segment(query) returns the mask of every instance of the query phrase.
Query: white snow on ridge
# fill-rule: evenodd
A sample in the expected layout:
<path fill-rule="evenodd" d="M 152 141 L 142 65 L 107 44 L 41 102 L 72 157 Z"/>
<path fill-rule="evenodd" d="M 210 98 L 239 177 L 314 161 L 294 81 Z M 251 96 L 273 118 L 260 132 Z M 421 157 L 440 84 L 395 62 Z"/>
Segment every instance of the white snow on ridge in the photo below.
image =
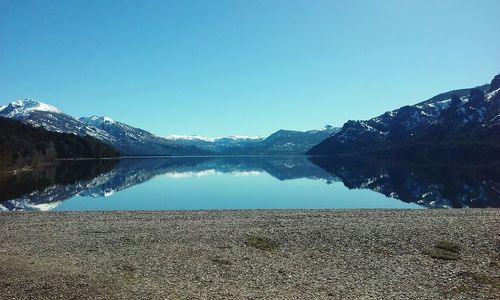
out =
<path fill-rule="evenodd" d="M 34 100 L 30 98 L 27 98 L 23 100 L 19 100 L 12 102 L 7 106 L 3 107 L 2 110 L 6 109 L 7 107 L 11 107 L 12 111 L 7 115 L 11 116 L 20 115 L 26 115 L 31 112 L 36 111 L 41 111 L 58 113 L 62 113 L 62 111 L 55 107 L 51 105 L 38 101 Z"/>
<path fill-rule="evenodd" d="M 205 169 L 207 170 L 193 171 L 174 171 L 163 174 L 163 176 L 170 178 L 178 179 L 183 178 L 202 177 L 210 175 L 224 175 L 229 174 L 233 176 L 243 177 L 244 176 L 259 176 L 264 174 L 266 172 L 260 171 L 235 171 L 227 172 L 219 171 L 215 169 Z"/>
<path fill-rule="evenodd" d="M 208 137 L 197 135 L 177 135 L 173 134 L 175 135 L 170 135 L 165 137 L 166 139 L 175 141 L 180 140 L 197 141 L 214 142 L 225 139 L 236 140 L 259 140 L 264 138 L 261 136 L 247 136 L 229 135 L 231 136 L 212 138 L 214 137 Z"/>
<path fill-rule="evenodd" d="M 63 201 L 55 201 L 57 202 L 44 203 L 32 205 L 29 207 L 35 210 L 42 211 L 49 211 L 54 209 L 59 206 L 62 202 Z"/>
<path fill-rule="evenodd" d="M 486 95 L 486 100 L 488 101 L 493 97 L 499 93 L 500 93 L 500 88 L 498 89 L 497 89 L 487 94 Z"/>
<path fill-rule="evenodd" d="M 261 136 L 243 136 L 235 135 L 231 135 L 226 137 L 221 137 L 214 139 L 216 140 L 225 139 L 242 140 L 256 140 L 263 139 L 263 137 Z"/>
<path fill-rule="evenodd" d="M 182 178 L 197 177 L 201 177 L 209 175 L 215 174 L 218 172 L 214 169 L 206 169 L 208 170 L 196 171 L 186 171 L 182 172 L 176 171 L 168 172 L 164 174 L 165 177 L 174 178 Z"/>
<path fill-rule="evenodd" d="M 94 116 L 96 115 L 89 117 L 81 117 L 77 119 L 84 122 L 84 123 L 96 125 L 103 124 L 114 124 L 115 122 L 112 118 L 105 116 Z"/>
<path fill-rule="evenodd" d="M 329 130 L 333 128 L 333 126 L 329 125 L 325 125 L 325 126 L 318 130 L 318 131 L 322 131 Z"/>
<path fill-rule="evenodd" d="M 215 140 L 215 138 L 206 137 L 198 135 L 177 135 L 173 134 L 175 135 L 170 135 L 165 137 L 166 139 L 171 140 L 184 140 L 199 141 L 214 142 Z"/>
<path fill-rule="evenodd" d="M 248 176 L 258 176 L 263 175 L 266 173 L 262 171 L 234 171 L 229 173 L 230 175 L 239 177 Z"/>
<path fill-rule="evenodd" d="M 23 196 L 22 198 L 8 200 L 5 202 L 9 204 L 13 207 L 11 209 L 7 209 L 4 205 L 0 205 L 0 211 L 8 210 L 17 211 L 47 211 L 52 210 L 59 206 L 64 201 L 54 201 L 43 203 L 33 204 L 29 198 L 33 193 L 27 196 Z"/>
<path fill-rule="evenodd" d="M 424 104 L 416 105 L 414 106 L 420 109 L 430 108 L 434 109 L 438 109 L 441 110 L 446 108 L 450 105 L 451 101 L 451 97 L 450 99 L 447 99 L 440 101 L 437 102 Z M 462 97 L 461 100 L 463 101 Z"/>
<path fill-rule="evenodd" d="M 105 117 L 107 116 L 103 117 L 103 121 L 107 123 L 114 123 L 114 120 L 109 117 Z"/>

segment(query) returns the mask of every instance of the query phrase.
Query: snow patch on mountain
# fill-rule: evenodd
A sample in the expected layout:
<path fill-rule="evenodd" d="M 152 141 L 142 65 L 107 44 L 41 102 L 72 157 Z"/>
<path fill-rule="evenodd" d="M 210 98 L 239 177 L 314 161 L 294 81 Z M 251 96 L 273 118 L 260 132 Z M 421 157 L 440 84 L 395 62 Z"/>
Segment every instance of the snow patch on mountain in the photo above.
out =
<path fill-rule="evenodd" d="M 200 141 L 209 142 L 211 143 L 227 139 L 230 140 L 261 140 L 264 138 L 261 136 L 246 136 L 232 135 L 213 138 L 215 137 L 209 137 L 198 135 L 178 135 L 174 134 L 165 137 L 166 139 L 176 141 Z"/>
<path fill-rule="evenodd" d="M 51 105 L 38 101 L 34 100 L 30 98 L 25 98 L 27 99 L 14 101 L 7 105 L 8 106 L 3 106 L 0 110 L 3 113 L 4 117 L 12 118 L 18 116 L 26 116 L 32 112 L 36 111 L 45 112 L 58 113 L 62 113 L 62 111 L 55 107 Z"/>
<path fill-rule="evenodd" d="M 207 169 L 209 170 L 195 171 L 174 171 L 165 173 L 164 176 L 167 177 L 177 179 L 183 178 L 202 177 L 215 174 L 218 172 L 214 169 Z"/>
<path fill-rule="evenodd" d="M 485 97 L 487 101 L 490 101 L 491 99 L 499 94 L 500 94 L 500 88 L 499 88 L 495 90 L 494 90 L 491 92 L 486 94 Z"/>
<path fill-rule="evenodd" d="M 233 135 L 229 135 L 231 136 L 222 137 L 215 139 L 224 139 L 241 140 L 259 140 L 264 138 L 261 136 L 245 136 Z"/>
<path fill-rule="evenodd" d="M 167 138 L 165 139 L 176 141 L 200 141 L 211 142 L 215 142 L 216 139 L 214 138 L 197 135 L 178 135 L 175 134 L 164 137 Z"/>
<path fill-rule="evenodd" d="M 87 124 L 91 125 L 95 125 L 96 127 L 103 124 L 110 125 L 115 123 L 115 122 L 112 118 L 105 116 L 94 116 L 96 115 L 89 117 L 85 117 L 77 118 L 81 121 Z"/>

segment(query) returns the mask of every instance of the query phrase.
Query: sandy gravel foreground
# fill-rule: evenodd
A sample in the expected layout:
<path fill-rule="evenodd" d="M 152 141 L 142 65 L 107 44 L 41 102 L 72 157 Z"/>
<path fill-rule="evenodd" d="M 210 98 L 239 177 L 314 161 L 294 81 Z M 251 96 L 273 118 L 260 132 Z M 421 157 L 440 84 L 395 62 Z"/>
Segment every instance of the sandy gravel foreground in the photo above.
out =
<path fill-rule="evenodd" d="M 500 209 L 461 209 L 457 210 L 291 210 L 158 212 L 0 213 L 0 298 L 5 299 L 500 299 Z M 434 247 L 445 239 L 452 248 L 445 250 Z M 453 260 L 429 257 L 435 255 Z"/>

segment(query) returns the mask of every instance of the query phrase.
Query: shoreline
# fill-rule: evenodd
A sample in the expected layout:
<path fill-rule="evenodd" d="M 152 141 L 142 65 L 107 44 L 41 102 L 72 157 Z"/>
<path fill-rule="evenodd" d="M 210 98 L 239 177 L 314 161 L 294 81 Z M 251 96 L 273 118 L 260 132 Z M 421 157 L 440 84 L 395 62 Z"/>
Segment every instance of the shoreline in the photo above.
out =
<path fill-rule="evenodd" d="M 22 173 L 27 173 L 43 169 L 48 167 L 57 165 L 57 161 L 53 162 L 49 162 L 41 163 L 40 165 L 36 166 L 24 166 L 20 168 L 9 170 L 0 170 L 0 175 L 16 175 Z"/>
<path fill-rule="evenodd" d="M 5 230 L 0 237 L 0 290 L 5 298 L 28 299 L 78 298 L 103 299 L 141 298 L 148 299 L 246 299 L 253 298 L 276 299 L 386 299 L 402 298 L 419 299 L 494 299 L 500 297 L 500 209 L 374 210 L 368 209 L 320 210 L 157 211 L 67 212 L 5 212 L 0 215 L 0 225 Z M 436 245 L 443 241 L 455 243 L 459 249 L 452 260 L 431 257 Z"/>

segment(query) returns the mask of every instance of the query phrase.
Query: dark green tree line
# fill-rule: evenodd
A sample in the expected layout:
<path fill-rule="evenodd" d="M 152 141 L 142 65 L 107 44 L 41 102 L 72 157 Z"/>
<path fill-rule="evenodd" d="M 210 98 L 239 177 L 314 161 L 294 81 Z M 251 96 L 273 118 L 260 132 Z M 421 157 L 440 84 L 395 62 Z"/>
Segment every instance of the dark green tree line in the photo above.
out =
<path fill-rule="evenodd" d="M 113 147 L 88 136 L 82 137 L 71 134 L 51 132 L 42 128 L 33 127 L 11 119 L 4 118 L 0 118 L 0 170 L 7 170 L 19 168 L 26 166 L 31 166 L 35 167 L 42 163 L 53 162 L 57 159 L 70 158 L 94 158 L 115 157 L 120 155 Z"/>

